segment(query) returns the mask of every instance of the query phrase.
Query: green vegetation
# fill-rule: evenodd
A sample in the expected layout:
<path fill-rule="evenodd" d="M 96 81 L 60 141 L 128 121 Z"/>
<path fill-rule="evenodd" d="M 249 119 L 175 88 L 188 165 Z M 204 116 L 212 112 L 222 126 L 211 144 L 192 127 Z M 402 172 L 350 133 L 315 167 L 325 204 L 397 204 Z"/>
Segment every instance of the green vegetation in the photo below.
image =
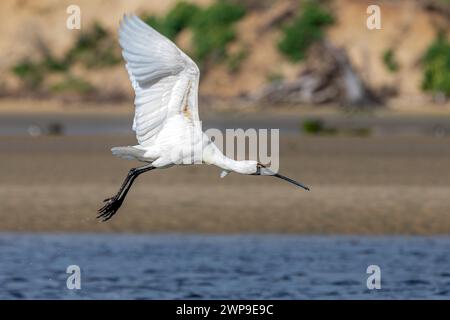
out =
<path fill-rule="evenodd" d="M 229 54 L 228 58 L 227 59 L 227 64 L 228 70 L 230 73 L 234 73 L 238 71 L 239 70 L 241 66 L 243 61 L 247 58 L 248 54 L 248 52 L 245 48 L 241 48 L 239 51 L 233 54 Z"/>
<path fill-rule="evenodd" d="M 64 72 L 68 70 L 69 68 L 69 64 L 64 60 L 59 60 L 47 53 L 44 58 L 42 62 L 42 67 L 46 70 L 50 71 L 51 72 Z"/>
<path fill-rule="evenodd" d="M 37 62 L 34 62 L 27 58 L 23 59 L 13 66 L 11 70 L 13 74 L 20 78 L 25 88 L 32 90 L 36 90 L 40 89 L 45 77 L 49 73 L 64 72 L 68 71 L 69 66 L 66 61 L 61 61 L 50 55 L 51 54 L 46 53 L 42 60 Z"/>
<path fill-rule="evenodd" d="M 309 119 L 304 121 L 303 120 L 302 126 L 303 132 L 314 135 L 325 132 L 324 122 L 318 119 Z"/>
<path fill-rule="evenodd" d="M 309 1 L 302 5 L 300 10 L 294 18 L 292 22 L 286 25 L 282 29 L 282 37 L 278 45 L 279 50 L 291 60 L 297 62 L 305 58 L 307 50 L 313 43 L 323 38 L 324 34 L 324 28 L 330 25 L 334 22 L 333 16 L 318 3 L 313 1 Z"/>
<path fill-rule="evenodd" d="M 366 137 L 370 136 L 372 132 L 370 128 L 362 128 L 364 127 L 356 128 L 343 128 L 327 127 L 321 119 L 308 119 L 302 122 L 302 131 L 309 135 L 342 135 L 360 137 Z"/>
<path fill-rule="evenodd" d="M 349 128 L 345 129 L 342 129 L 338 131 L 343 135 L 358 137 L 368 137 L 372 135 L 372 130 L 369 128 Z"/>
<path fill-rule="evenodd" d="M 384 64 L 387 69 L 388 70 L 393 73 L 398 71 L 400 67 L 395 57 L 395 53 L 394 53 L 393 49 L 387 49 L 383 54 L 382 59 Z"/>
<path fill-rule="evenodd" d="M 435 93 L 442 93 L 449 97 L 450 93 L 450 44 L 444 33 L 440 33 L 428 49 L 424 57 L 424 74 L 422 84 L 423 90 Z"/>
<path fill-rule="evenodd" d="M 31 91 L 37 92 L 70 93 L 87 94 L 92 92 L 96 89 L 86 80 L 74 76 L 72 71 L 75 66 L 87 69 L 111 67 L 121 61 L 119 49 L 116 41 L 110 33 L 98 23 L 94 23 L 91 27 L 86 29 L 81 32 L 71 48 L 60 58 L 55 57 L 45 50 L 41 58 L 36 60 L 26 59 L 21 60 L 11 68 L 11 72 L 21 80 L 23 86 Z M 188 27 L 192 32 L 192 45 L 194 58 L 198 60 L 201 67 L 209 63 L 215 63 L 225 61 L 230 72 L 236 72 L 248 54 L 245 48 L 233 54 L 228 54 L 227 45 L 236 38 L 233 24 L 244 16 L 245 10 L 241 5 L 223 0 L 219 0 L 205 8 L 183 1 L 177 3 L 164 17 L 144 16 L 144 21 L 171 39 L 175 39 L 180 32 Z M 45 82 L 48 76 L 60 72 L 63 76 L 61 81 L 54 83 Z"/>
<path fill-rule="evenodd" d="M 27 59 L 25 59 L 17 63 L 14 67 L 13 65 L 12 71 L 15 75 L 21 79 L 25 87 L 30 89 L 34 89 L 38 88 L 41 84 L 43 80 L 43 74 L 41 68 L 41 66 L 32 62 Z"/>
<path fill-rule="evenodd" d="M 84 94 L 92 91 L 95 89 L 91 84 L 84 80 L 72 76 L 70 70 L 75 64 L 79 64 L 86 68 L 102 68 L 114 65 L 120 62 L 120 56 L 115 45 L 115 41 L 110 33 L 108 33 L 100 24 L 95 23 L 92 27 L 81 33 L 73 45 L 60 60 L 46 51 L 41 60 L 33 61 L 29 59 L 23 59 L 13 66 L 11 71 L 20 79 L 25 87 L 34 91 L 43 90 L 42 85 L 46 77 L 53 73 L 63 73 L 65 78 L 64 80 L 58 83 L 50 85 L 49 89 L 54 92 L 68 92 Z"/>
<path fill-rule="evenodd" d="M 46 51 L 39 60 L 24 59 L 20 61 L 11 68 L 11 72 L 20 79 L 24 87 L 36 92 L 49 91 L 55 93 L 70 93 L 87 94 L 92 92 L 96 89 L 86 80 L 73 76 L 72 68 L 76 65 L 86 69 L 109 67 L 120 62 L 121 60 L 117 44 L 112 35 L 98 23 L 94 23 L 91 27 L 80 33 L 73 45 L 61 58 L 56 58 Z M 220 62 L 225 59 L 230 72 L 236 72 L 247 55 L 247 51 L 243 49 L 233 54 L 228 54 L 227 45 L 236 37 L 233 24 L 245 15 L 245 10 L 239 5 L 224 0 L 220 0 L 205 8 L 201 8 L 194 4 L 183 1 L 179 2 L 164 17 L 146 16 L 143 20 L 173 40 L 182 31 L 187 28 L 191 30 L 193 35 L 192 39 L 194 51 L 194 57 L 200 62 L 200 66 L 210 63 Z M 62 81 L 47 84 L 45 81 L 49 75 L 60 72 L 63 76 Z"/>
<path fill-rule="evenodd" d="M 64 92 L 77 93 L 85 94 L 93 92 L 94 88 L 90 83 L 82 79 L 69 75 L 64 79 L 64 80 L 53 85 L 50 88 L 53 92 L 58 93 Z"/>
<path fill-rule="evenodd" d="M 144 16 L 143 19 L 146 23 L 153 27 L 161 33 L 173 40 L 181 31 L 189 26 L 193 20 L 193 18 L 200 10 L 198 6 L 194 4 L 188 3 L 183 1 L 177 3 L 174 8 L 171 9 L 166 16 L 161 18 L 154 16 Z"/>
<path fill-rule="evenodd" d="M 119 53 L 115 50 L 116 46 L 116 42 L 110 33 L 102 27 L 99 23 L 95 23 L 92 27 L 85 32 L 81 33 L 74 45 L 66 54 L 65 61 L 68 64 L 80 63 L 89 68 L 99 68 L 114 65 L 120 62 L 121 60 Z"/>
<path fill-rule="evenodd" d="M 226 48 L 227 44 L 234 40 L 236 35 L 233 24 L 241 19 L 245 14 L 245 9 L 239 5 L 224 1 L 217 1 L 217 2 L 199 12 L 195 17 L 192 24 L 193 36 L 193 43 L 195 50 L 194 54 L 202 62 L 208 59 L 212 62 L 218 62 L 227 56 Z"/>
<path fill-rule="evenodd" d="M 241 5 L 231 2 L 223 0 L 219 0 L 205 8 L 201 8 L 193 4 L 182 1 L 177 3 L 175 7 L 169 11 L 165 17 L 144 16 L 144 21 L 169 38 L 174 39 L 182 31 L 187 28 L 191 30 L 193 34 L 192 39 L 193 54 L 195 59 L 199 61 L 201 66 L 206 63 L 217 63 L 222 61 L 228 57 L 227 45 L 236 38 L 236 34 L 233 25 L 245 15 L 245 10 Z M 241 54 L 232 58 L 231 69 L 238 67 L 239 63 L 245 58 L 246 54 Z"/>

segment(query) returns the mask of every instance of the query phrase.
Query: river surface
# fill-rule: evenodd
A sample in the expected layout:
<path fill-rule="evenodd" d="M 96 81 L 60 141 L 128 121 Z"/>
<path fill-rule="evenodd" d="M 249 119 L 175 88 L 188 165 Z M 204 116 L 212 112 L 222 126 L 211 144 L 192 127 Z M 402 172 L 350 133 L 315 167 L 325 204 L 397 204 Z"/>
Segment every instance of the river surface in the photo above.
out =
<path fill-rule="evenodd" d="M 43 235 L 2 233 L 0 237 L 0 299 L 379 299 L 388 298 L 401 299 L 448 299 L 450 295 L 450 237 L 347 237 L 261 235 L 204 236 L 200 235 L 109 235 L 61 234 Z M 366 273 L 368 265 L 378 265 L 381 273 L 381 289 L 367 289 L 367 278 L 371 275 Z M 65 273 L 71 264 L 80 267 L 80 289 L 72 289 L 77 282 L 74 274 Z"/>
<path fill-rule="evenodd" d="M 372 135 L 402 136 L 406 135 L 445 136 L 450 135 L 450 117 L 444 116 L 407 116 L 397 117 L 393 116 L 387 117 L 337 115 L 319 116 L 321 117 L 302 115 L 273 115 L 254 113 L 238 113 L 234 114 L 221 114 L 202 118 L 202 129 L 207 130 L 212 128 L 221 130 L 241 128 L 246 130 L 250 128 L 259 129 L 279 129 L 281 134 L 301 134 L 303 120 L 320 119 L 327 128 L 352 129 L 368 129 Z M 124 134 L 132 134 L 132 114 L 126 115 L 113 115 L 105 114 L 70 115 L 60 114 L 5 114 L 0 117 L 0 136 L 60 134 L 69 135 Z"/>

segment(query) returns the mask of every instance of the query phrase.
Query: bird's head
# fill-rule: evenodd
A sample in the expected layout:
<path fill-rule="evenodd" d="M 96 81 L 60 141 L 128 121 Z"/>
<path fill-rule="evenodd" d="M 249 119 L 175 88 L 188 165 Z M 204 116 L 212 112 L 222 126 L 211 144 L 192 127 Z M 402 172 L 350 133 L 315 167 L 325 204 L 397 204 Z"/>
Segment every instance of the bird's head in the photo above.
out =
<path fill-rule="evenodd" d="M 271 176 L 279 178 L 295 185 L 304 189 L 308 191 L 311 189 L 310 188 L 296 181 L 285 176 L 275 172 L 271 170 L 264 165 L 256 161 L 248 160 L 243 161 L 239 161 L 239 168 L 235 168 L 233 171 L 243 174 L 259 176 Z M 221 174 L 221 178 L 225 177 L 230 171 L 224 169 Z"/>

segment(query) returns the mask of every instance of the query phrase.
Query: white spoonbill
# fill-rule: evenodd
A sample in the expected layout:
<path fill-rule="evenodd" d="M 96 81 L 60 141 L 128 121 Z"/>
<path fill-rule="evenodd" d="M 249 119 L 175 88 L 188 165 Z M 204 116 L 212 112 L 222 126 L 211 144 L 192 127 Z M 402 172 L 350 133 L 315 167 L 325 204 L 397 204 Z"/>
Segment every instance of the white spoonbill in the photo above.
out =
<path fill-rule="evenodd" d="M 232 172 L 249 175 L 269 175 L 283 179 L 308 191 L 309 188 L 289 178 L 270 170 L 256 161 L 237 161 L 225 156 L 201 129 L 198 112 L 198 89 L 200 72 L 196 64 L 172 42 L 149 26 L 135 15 L 125 15 L 120 25 L 119 32 L 119 40 L 129 76 L 135 92 L 135 112 L 133 127 L 137 137 L 138 145 L 112 148 L 113 155 L 126 159 L 139 160 L 147 165 L 131 169 L 116 195 L 104 200 L 104 205 L 99 211 L 98 218 L 106 221 L 114 216 L 122 204 L 135 179 L 142 173 L 155 169 L 167 168 L 180 164 L 184 165 L 198 163 L 194 157 L 194 150 L 200 150 L 201 156 L 201 163 L 215 165 L 223 169 L 222 176 Z"/>

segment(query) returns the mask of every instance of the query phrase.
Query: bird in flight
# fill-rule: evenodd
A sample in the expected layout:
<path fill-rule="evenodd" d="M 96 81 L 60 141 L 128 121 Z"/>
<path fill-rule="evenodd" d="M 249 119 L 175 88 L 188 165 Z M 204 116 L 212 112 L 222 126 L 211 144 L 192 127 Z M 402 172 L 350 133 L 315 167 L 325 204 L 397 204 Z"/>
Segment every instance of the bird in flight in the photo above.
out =
<path fill-rule="evenodd" d="M 135 15 L 125 15 L 119 27 L 119 41 L 126 66 L 135 94 L 135 112 L 133 126 L 139 145 L 111 148 L 112 154 L 121 158 L 142 161 L 145 165 L 130 170 L 116 195 L 110 198 L 105 199 L 103 207 L 98 210 L 98 216 L 103 222 L 111 219 L 117 212 L 136 178 L 141 174 L 150 170 L 166 168 L 181 164 L 186 165 L 198 163 L 214 165 L 223 169 L 222 177 L 231 172 L 249 175 L 268 175 L 283 179 L 306 190 L 309 188 L 287 177 L 272 171 L 259 162 L 249 160 L 237 161 L 225 156 L 201 129 L 198 111 L 198 90 L 200 73 L 196 64 L 172 42 L 152 28 Z"/>

